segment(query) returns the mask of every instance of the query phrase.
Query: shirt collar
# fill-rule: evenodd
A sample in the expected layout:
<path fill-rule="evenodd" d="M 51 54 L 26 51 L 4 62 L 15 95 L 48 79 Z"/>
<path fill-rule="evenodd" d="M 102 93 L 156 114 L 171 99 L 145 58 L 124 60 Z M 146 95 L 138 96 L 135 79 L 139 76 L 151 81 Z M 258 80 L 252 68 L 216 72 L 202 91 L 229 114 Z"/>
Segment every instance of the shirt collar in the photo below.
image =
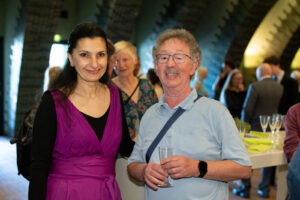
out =
<path fill-rule="evenodd" d="M 173 108 L 176 109 L 179 107 L 183 108 L 183 109 L 187 110 L 191 109 L 194 103 L 194 101 L 197 97 L 198 96 L 196 90 L 193 88 L 189 95 L 178 105 L 175 107 Z M 164 102 L 164 99 L 165 95 L 163 94 L 161 98 L 159 100 L 158 104 L 159 108 L 164 109 L 169 109 L 170 111 L 170 108 L 166 102 Z"/>

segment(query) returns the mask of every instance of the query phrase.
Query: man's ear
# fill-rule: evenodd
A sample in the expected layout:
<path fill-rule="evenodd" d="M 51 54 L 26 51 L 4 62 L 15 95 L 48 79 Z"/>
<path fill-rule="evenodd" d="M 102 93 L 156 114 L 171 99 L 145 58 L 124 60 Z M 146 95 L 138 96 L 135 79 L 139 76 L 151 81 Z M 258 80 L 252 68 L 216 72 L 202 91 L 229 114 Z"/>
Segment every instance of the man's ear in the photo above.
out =
<path fill-rule="evenodd" d="M 191 75 L 193 75 L 195 72 L 198 66 L 199 66 L 199 62 L 197 61 L 193 61 L 192 64 L 192 71 Z"/>
<path fill-rule="evenodd" d="M 71 54 L 69 53 L 67 53 L 67 54 L 71 67 L 74 67 L 74 62 Z"/>

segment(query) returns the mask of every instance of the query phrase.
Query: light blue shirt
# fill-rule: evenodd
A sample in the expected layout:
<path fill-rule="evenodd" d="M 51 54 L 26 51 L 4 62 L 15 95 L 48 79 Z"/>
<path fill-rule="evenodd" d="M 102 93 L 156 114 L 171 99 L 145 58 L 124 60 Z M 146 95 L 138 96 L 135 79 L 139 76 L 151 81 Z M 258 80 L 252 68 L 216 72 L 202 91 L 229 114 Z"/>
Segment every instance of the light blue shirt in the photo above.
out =
<path fill-rule="evenodd" d="M 163 126 L 179 106 L 186 110 L 169 129 L 154 151 L 149 161 L 159 163 L 158 146 L 173 147 L 173 155 L 183 155 L 189 158 L 200 160 L 210 160 L 215 161 L 228 160 L 232 160 L 244 166 L 252 166 L 248 154 L 239 134 L 233 119 L 227 109 L 220 103 L 214 100 L 202 97 L 194 103 L 197 96 L 196 90 L 194 88 L 188 97 L 172 110 L 164 101 L 164 96 L 161 97 L 159 102 L 148 109 L 141 120 L 139 135 L 133 151 L 128 161 L 129 163 L 136 162 L 146 163 L 145 155 L 150 145 Z M 211 200 L 220 200 L 229 198 L 228 187 L 228 183 L 200 178 L 184 178 L 173 180 L 171 178 L 170 182 L 173 186 L 169 188 L 159 188 L 156 192 L 146 185 L 145 196 L 146 200 L 164 200 L 169 199 L 192 200 L 200 199 Z"/>

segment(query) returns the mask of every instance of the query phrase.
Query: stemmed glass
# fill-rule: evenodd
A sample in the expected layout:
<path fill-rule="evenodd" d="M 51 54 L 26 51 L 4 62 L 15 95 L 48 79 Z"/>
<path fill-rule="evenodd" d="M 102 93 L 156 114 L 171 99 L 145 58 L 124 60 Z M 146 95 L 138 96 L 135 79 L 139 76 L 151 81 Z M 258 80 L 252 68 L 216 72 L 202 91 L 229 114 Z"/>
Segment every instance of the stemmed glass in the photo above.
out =
<path fill-rule="evenodd" d="M 159 159 L 162 160 L 168 157 L 173 155 L 173 149 L 168 147 L 159 147 Z M 173 186 L 168 182 L 170 181 L 165 181 L 163 185 L 159 185 L 159 187 L 169 187 Z"/>
<path fill-rule="evenodd" d="M 262 128 L 264 133 L 266 133 L 266 131 L 269 121 L 269 116 L 265 115 L 261 115 L 259 116 L 260 122 L 260 124 Z"/>
<path fill-rule="evenodd" d="M 282 125 L 283 121 L 284 123 L 285 116 L 283 115 L 277 114 L 276 117 L 276 123 L 275 130 L 276 128 L 275 143 L 275 148 L 280 147 L 283 141 L 282 140 L 280 133 L 280 129 Z"/>
<path fill-rule="evenodd" d="M 284 120 L 284 115 L 277 114 L 276 117 L 276 127 L 275 125 L 276 133 L 280 134 L 279 133 L 279 131 L 281 127 Z"/>
<path fill-rule="evenodd" d="M 269 125 L 271 130 L 271 138 L 274 143 L 273 139 L 274 141 L 275 130 L 277 122 L 277 114 L 272 114 L 270 117 L 269 121 Z"/>

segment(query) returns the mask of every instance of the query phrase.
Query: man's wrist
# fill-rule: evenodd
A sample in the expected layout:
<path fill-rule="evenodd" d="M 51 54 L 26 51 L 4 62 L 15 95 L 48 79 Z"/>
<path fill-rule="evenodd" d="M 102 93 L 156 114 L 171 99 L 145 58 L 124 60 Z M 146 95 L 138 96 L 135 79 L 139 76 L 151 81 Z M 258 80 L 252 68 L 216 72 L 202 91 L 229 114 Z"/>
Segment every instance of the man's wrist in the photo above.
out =
<path fill-rule="evenodd" d="M 197 177 L 202 178 L 206 175 L 207 171 L 207 162 L 205 161 L 199 160 L 198 166 L 199 172 L 199 176 Z"/>

